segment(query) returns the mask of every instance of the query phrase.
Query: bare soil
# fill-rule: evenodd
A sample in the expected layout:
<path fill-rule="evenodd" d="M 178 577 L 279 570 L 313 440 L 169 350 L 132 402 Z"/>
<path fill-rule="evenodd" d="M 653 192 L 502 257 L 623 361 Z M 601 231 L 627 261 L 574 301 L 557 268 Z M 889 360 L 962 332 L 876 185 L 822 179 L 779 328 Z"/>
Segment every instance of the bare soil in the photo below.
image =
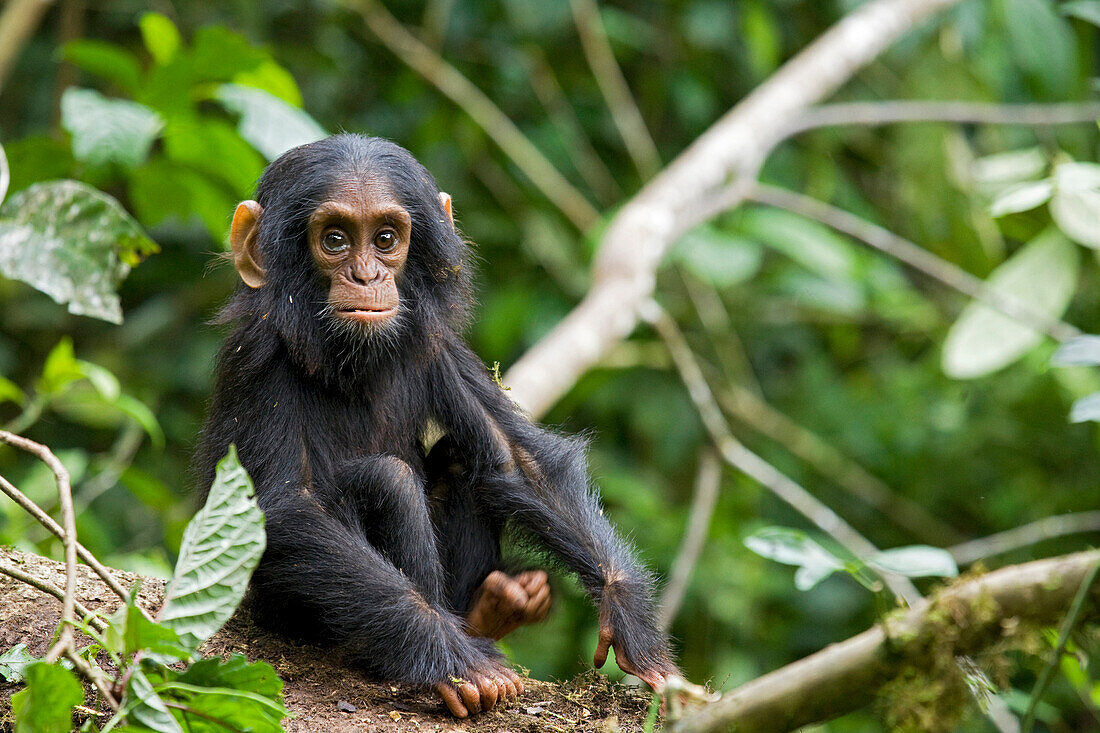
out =
<path fill-rule="evenodd" d="M 451 717 L 435 695 L 416 686 L 384 684 L 368 680 L 362 672 L 341 664 L 333 651 L 292 642 L 258 627 L 242 611 L 202 648 L 202 654 L 226 656 L 236 652 L 271 663 L 284 681 L 285 703 L 295 716 L 283 723 L 287 731 L 338 733 L 357 731 L 473 731 L 522 733 L 528 731 L 642 731 L 651 696 L 644 691 L 614 683 L 594 671 L 564 683 L 525 680 L 526 692 L 510 705 L 460 721 Z M 61 601 L 19 581 L 0 574 L 0 653 L 21 642 L 37 657 L 46 654 L 60 615 Z M 8 548 L 0 548 L 0 560 L 40 579 L 64 588 L 64 564 Z M 85 565 L 78 566 L 77 599 L 90 609 L 108 613 L 118 606 L 118 599 Z M 143 577 L 139 600 L 143 607 L 154 612 L 163 599 L 164 581 Z M 9 698 L 20 686 L 0 682 L 0 733 L 13 730 Z M 135 574 L 115 571 L 116 576 L 128 588 L 139 578 Z M 88 703 L 94 708 L 97 701 L 89 688 Z"/>

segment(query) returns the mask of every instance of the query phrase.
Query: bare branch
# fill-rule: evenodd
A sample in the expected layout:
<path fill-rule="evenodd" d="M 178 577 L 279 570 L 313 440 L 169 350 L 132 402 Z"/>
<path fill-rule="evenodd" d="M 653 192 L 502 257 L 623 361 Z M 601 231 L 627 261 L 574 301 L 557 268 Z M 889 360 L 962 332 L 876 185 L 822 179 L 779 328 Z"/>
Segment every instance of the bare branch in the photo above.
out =
<path fill-rule="evenodd" d="M 868 558 L 878 552 L 877 548 L 831 509 L 798 484 L 739 442 L 732 434 L 694 356 L 675 322 L 657 303 L 650 301 L 643 310 L 643 318 L 654 327 L 666 344 L 692 400 L 715 446 L 725 461 L 760 483 L 860 559 Z M 883 578 L 893 593 L 912 605 L 921 599 L 920 593 L 906 577 L 883 573 Z"/>
<path fill-rule="evenodd" d="M 748 198 L 761 203 L 791 211 L 823 223 L 907 264 L 940 282 L 1060 342 L 1079 336 L 1081 332 L 1076 327 L 1036 311 L 1027 304 L 1011 294 L 989 288 L 983 280 L 890 231 L 822 201 L 780 188 L 759 184 L 750 191 Z"/>
<path fill-rule="evenodd" d="M 958 564 L 963 565 L 1032 545 L 1047 540 L 1072 534 L 1100 532 L 1100 510 L 1096 510 L 1048 517 L 1014 528 L 985 537 L 958 544 L 948 549 Z"/>
<path fill-rule="evenodd" d="M 659 172 L 661 165 L 659 153 L 632 95 L 622 71 L 615 58 L 594 0 L 569 0 L 585 56 L 627 150 L 643 180 L 651 178 Z"/>
<path fill-rule="evenodd" d="M 18 504 L 43 526 L 53 534 L 64 542 L 66 533 L 63 528 L 39 507 L 5 478 L 0 475 L 0 490 Z M 128 600 L 128 593 L 111 573 L 83 546 L 76 542 L 75 547 L 77 555 L 124 601 Z M 1 435 L 12 435 L 1 430 Z"/>
<path fill-rule="evenodd" d="M 721 118 L 618 212 L 604 235 L 594 268 L 592 288 L 581 303 L 509 370 L 504 381 L 511 387 L 511 398 L 535 416 L 542 414 L 618 341 L 626 337 L 637 325 L 641 310 L 654 292 L 657 268 L 669 247 L 694 221 L 699 201 L 724 185 L 731 174 L 756 170 L 769 149 L 760 143 L 774 138 L 776 128 L 833 92 L 913 26 L 959 0 L 874 0 L 863 4 L 829 29 Z"/>
<path fill-rule="evenodd" d="M 348 0 L 349 4 L 361 14 L 367 26 L 379 41 L 407 65 L 420 74 L 467 113 L 512 160 L 529 179 L 583 232 L 598 220 L 599 214 L 589 201 L 566 179 L 499 108 L 478 88 L 437 53 L 414 36 L 399 23 L 378 0 Z"/>
<path fill-rule="evenodd" d="M 1100 549 L 1005 568 L 951 587 L 882 625 L 752 681 L 724 695 L 721 701 L 685 718 L 671 728 L 676 733 L 689 733 L 733 729 L 743 733 L 791 730 L 831 719 L 865 706 L 873 700 L 877 692 L 903 671 L 942 669 L 943 658 L 975 654 L 1028 625 L 1045 627 L 1059 622 L 1085 578 L 1100 562 Z M 1085 605 L 1089 616 L 1094 618 L 1100 610 L 1100 591 L 1094 586 Z M 929 643 L 934 638 L 942 645 L 946 640 L 942 630 L 945 617 L 952 626 L 952 648 L 945 650 Z"/>
<path fill-rule="evenodd" d="M 69 474 L 66 468 L 48 447 L 17 435 L 0 430 L 0 441 L 34 455 L 47 465 L 54 474 L 57 485 L 64 532 L 61 538 L 65 549 L 66 579 L 61 620 L 61 628 L 58 640 L 47 654 L 46 660 L 49 664 L 55 662 L 72 647 L 76 580 L 76 563 L 77 557 L 75 520 Z"/>
<path fill-rule="evenodd" d="M 33 35 L 47 9 L 52 5 L 52 0 L 8 0 L 0 16 L 0 90 L 26 44 Z"/>
<path fill-rule="evenodd" d="M 712 450 L 708 449 L 701 454 L 687 525 L 677 554 L 672 564 L 668 582 L 659 605 L 658 619 L 661 628 L 667 630 L 675 618 L 684 597 L 696 564 L 703 548 L 717 502 L 721 476 L 720 463 Z"/>

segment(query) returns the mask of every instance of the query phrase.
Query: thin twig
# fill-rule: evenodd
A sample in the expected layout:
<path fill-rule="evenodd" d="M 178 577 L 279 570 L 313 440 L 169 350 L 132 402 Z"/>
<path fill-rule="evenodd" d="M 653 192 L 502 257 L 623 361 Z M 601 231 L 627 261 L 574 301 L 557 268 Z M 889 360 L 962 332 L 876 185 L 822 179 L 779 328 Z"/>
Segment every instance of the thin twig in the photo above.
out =
<path fill-rule="evenodd" d="M 658 619 L 661 628 L 667 631 L 679 610 L 696 564 L 703 548 L 717 502 L 721 476 L 719 459 L 710 448 L 704 450 L 700 458 L 687 525 L 680 546 L 669 573 L 669 580 L 659 604 Z"/>
<path fill-rule="evenodd" d="M 55 585 L 44 580 L 39 579 L 14 567 L 0 563 L 0 573 L 27 584 L 64 602 L 64 592 Z M 98 631 L 102 631 L 106 628 L 106 624 L 90 610 L 74 599 L 74 608 L 83 618 L 86 623 Z"/>
<path fill-rule="evenodd" d="M 75 517 L 73 506 L 69 472 L 48 447 L 25 438 L 5 431 L 0 431 L 0 441 L 14 447 L 30 453 L 46 464 L 54 474 L 57 485 L 64 532 L 62 538 L 65 550 L 65 569 L 66 579 L 59 639 L 50 650 L 45 658 L 48 663 L 53 663 L 72 647 L 76 580 L 76 563 L 77 559 Z"/>
<path fill-rule="evenodd" d="M 985 537 L 958 544 L 947 549 L 958 564 L 962 565 L 1036 544 L 1043 541 L 1072 534 L 1095 532 L 1100 532 L 1100 510 L 1095 510 L 1048 517 Z"/>
<path fill-rule="evenodd" d="M 989 306 L 1015 320 L 1060 342 L 1082 335 L 1078 328 L 1034 310 L 1030 305 L 1011 294 L 990 288 L 985 282 L 955 265 L 934 255 L 927 250 L 881 227 L 822 201 L 777 187 L 759 184 L 748 192 L 748 198 L 761 203 L 794 212 L 820 222 L 861 241 L 909 265 L 942 283 Z"/>
<path fill-rule="evenodd" d="M 74 649 L 70 648 L 66 650 L 66 656 L 80 674 L 92 682 L 112 711 L 117 712 L 121 706 L 110 690 L 103 675 L 78 655 Z"/>
<path fill-rule="evenodd" d="M 1050 683 L 1064 653 L 1072 631 L 1081 616 L 1089 592 L 1100 570 L 1100 563 L 1095 563 L 1081 582 L 1070 608 L 1060 626 L 1058 641 L 1049 661 L 1044 667 L 1031 695 L 1021 728 L 1021 733 L 1030 733 L 1034 724 L 1036 710 Z"/>
<path fill-rule="evenodd" d="M 1085 123 L 1100 120 L 1100 102 L 1041 104 L 1000 104 L 948 101 L 918 100 L 894 100 L 887 101 L 839 103 L 816 106 L 808 109 L 780 129 L 780 139 L 784 140 L 809 130 L 837 126 L 876 126 L 900 123 L 930 122 L 937 123 L 1004 125 L 1018 125 L 1035 127 Z"/>
<path fill-rule="evenodd" d="M 655 301 L 650 301 L 642 310 L 641 317 L 653 326 L 666 344 L 682 379 L 716 447 L 725 461 L 760 483 L 859 558 L 865 560 L 878 552 L 876 547 L 830 508 L 815 497 L 811 493 L 740 443 L 732 434 L 696 359 L 674 320 Z M 883 574 L 883 579 L 894 594 L 903 599 L 911 606 L 920 600 L 921 595 L 907 578 L 891 574 Z"/>
<path fill-rule="evenodd" d="M 51 0 L 8 0 L 0 14 L 0 90 L 24 47 L 33 35 L 47 9 L 52 4 Z"/>
<path fill-rule="evenodd" d="M 592 0 L 569 0 L 585 57 L 604 98 L 616 127 L 622 137 L 632 161 L 644 180 L 650 179 L 658 173 L 662 166 L 659 153 L 612 50 L 596 3 Z"/>
<path fill-rule="evenodd" d="M 54 535 L 60 539 L 65 540 L 65 530 L 39 507 L 5 478 L 0 475 L 0 489 Z M 91 552 L 77 542 L 75 546 L 77 555 L 124 601 L 128 600 L 129 596 L 127 592 L 111 572 L 98 561 Z M 1 430 L 0 435 L 11 435 Z"/>
<path fill-rule="evenodd" d="M 599 219 L 599 213 L 581 192 L 577 190 L 499 108 L 478 88 L 456 69 L 441 58 L 439 54 L 415 37 L 394 18 L 378 0 L 346 0 L 363 18 L 367 26 L 377 39 L 408 66 L 425 78 L 469 115 L 512 160 L 517 166 L 578 229 L 585 231 Z"/>

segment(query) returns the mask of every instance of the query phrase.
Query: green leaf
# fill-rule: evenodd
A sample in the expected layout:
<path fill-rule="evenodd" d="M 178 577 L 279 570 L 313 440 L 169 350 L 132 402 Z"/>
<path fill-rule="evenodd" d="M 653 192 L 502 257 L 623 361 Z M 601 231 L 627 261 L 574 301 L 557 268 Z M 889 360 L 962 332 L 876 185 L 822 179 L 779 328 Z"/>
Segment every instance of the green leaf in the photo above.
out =
<path fill-rule="evenodd" d="M 744 540 L 745 546 L 760 556 L 785 564 L 799 566 L 795 579 L 796 587 L 803 591 L 808 590 L 834 572 L 844 568 L 843 562 L 801 531 L 782 527 L 765 527 L 755 532 Z"/>
<path fill-rule="evenodd" d="M 843 280 L 852 279 L 856 276 L 858 260 L 855 249 L 848 240 L 836 234 L 827 227 L 793 213 L 777 209 L 755 208 L 745 212 L 740 220 L 744 234 L 786 255 L 807 269 L 826 278 Z"/>
<path fill-rule="evenodd" d="M 141 228 L 112 197 L 77 181 L 53 181 L 34 185 L 9 198 L 0 208 L 0 273 L 25 282 L 49 295 L 58 303 L 67 304 L 69 312 L 121 323 L 122 315 L 116 289 L 134 261 L 158 249 Z"/>
<path fill-rule="evenodd" d="M 196 648 L 220 628 L 236 609 L 244 595 L 250 576 L 257 565 L 265 547 L 264 519 L 255 499 L 251 480 L 238 460 L 235 447 L 231 446 L 228 455 L 218 463 L 216 476 L 205 505 L 194 517 L 185 530 L 174 575 L 168 587 L 165 604 L 159 615 L 160 622 L 177 631 L 183 641 Z"/>
<path fill-rule="evenodd" d="M 1076 423 L 1088 421 L 1095 421 L 1100 422 L 1100 392 L 1097 392 L 1075 401 L 1071 408 L 1070 418 L 1070 422 Z"/>
<path fill-rule="evenodd" d="M 127 684 L 122 706 L 127 722 L 133 722 L 158 733 L 183 733 L 181 727 L 163 701 L 154 690 L 151 683 L 141 670 L 135 666 L 130 668 L 130 676 Z"/>
<path fill-rule="evenodd" d="M 1062 344 L 1051 358 L 1051 364 L 1057 367 L 1080 366 L 1089 366 L 1100 365 L 1100 336 L 1092 335 L 1085 335 L 1073 339 Z"/>
<path fill-rule="evenodd" d="M 1055 98 L 1063 97 L 1070 92 L 1076 75 L 1076 47 L 1072 29 L 1066 21 L 1056 13 L 1053 3 L 1048 0 L 1003 0 L 1003 7 L 1010 43 L 1010 51 L 1026 73 L 1036 81 L 1044 92 Z"/>
<path fill-rule="evenodd" d="M 83 688 L 72 673 L 59 664 L 53 665 L 41 661 L 24 667 L 26 688 L 12 696 L 11 704 L 15 719 L 15 733 L 67 733 L 71 730 L 73 707 L 84 702 Z"/>
<path fill-rule="evenodd" d="M 141 84 L 141 64 L 136 56 L 120 46 L 102 41 L 87 39 L 79 39 L 65 44 L 62 49 L 62 57 L 85 71 L 114 83 L 126 93 L 133 94 Z"/>
<path fill-rule="evenodd" d="M 269 58 L 260 63 L 256 68 L 236 73 L 232 79 L 235 84 L 261 89 L 270 93 L 295 107 L 301 107 L 303 102 L 300 90 L 293 76 L 283 67 L 273 60 Z"/>
<path fill-rule="evenodd" d="M 19 406 L 23 405 L 26 399 L 26 395 L 20 387 L 13 382 L 0 376 L 0 404 L 7 402 L 12 402 Z"/>
<path fill-rule="evenodd" d="M 958 577 L 958 568 L 951 554 L 946 550 L 930 546 L 915 545 L 896 548 L 880 552 L 867 560 L 867 565 L 881 571 L 912 577 Z"/>
<path fill-rule="evenodd" d="M 1100 165 L 1086 162 L 1067 162 L 1056 166 L 1054 173 L 1055 188 L 1050 207 L 1050 213 L 1056 224 L 1065 234 L 1079 243 L 1094 249 L 1100 249 Z"/>
<path fill-rule="evenodd" d="M 1018 213 L 1038 207 L 1050 199 L 1054 188 L 1052 180 L 1042 180 L 1013 185 L 997 195 L 990 207 L 990 215 L 995 218 L 1004 216 L 1011 213 Z"/>
<path fill-rule="evenodd" d="M 159 13 L 150 12 L 143 15 L 139 22 L 141 33 L 145 47 L 158 65 L 164 65 L 173 60 L 181 44 L 180 34 L 174 23 L 167 17 Z"/>
<path fill-rule="evenodd" d="M 182 673 L 166 670 L 166 680 L 156 685 L 157 692 L 165 699 L 177 697 L 189 707 L 238 729 L 275 733 L 281 731 L 280 721 L 290 713 L 282 703 L 283 684 L 270 664 L 263 662 L 249 663 L 243 655 L 235 654 L 223 662 L 220 658 L 210 658 L 197 661 Z M 188 716 L 193 723 L 194 716 Z"/>
<path fill-rule="evenodd" d="M 1063 314 L 1075 291 L 1079 266 L 1078 250 L 1056 229 L 1048 228 L 993 271 L 985 283 L 990 289 L 1013 296 L 1039 314 L 1057 318 Z M 1028 352 L 1042 340 L 1041 334 L 980 302 L 973 302 L 965 308 L 949 331 L 943 348 L 942 367 L 947 375 L 959 379 L 979 377 L 1007 366 Z"/>
<path fill-rule="evenodd" d="M 141 401 L 127 394 L 121 394 L 111 403 L 114 407 L 135 421 L 146 433 L 150 437 L 153 447 L 160 451 L 165 445 L 165 435 L 154 412 Z"/>
<path fill-rule="evenodd" d="M 1003 186 L 1032 180 L 1042 175 L 1047 165 L 1047 158 L 1041 148 L 1035 147 L 1004 152 L 979 158 L 972 161 L 970 174 L 978 184 Z"/>
<path fill-rule="evenodd" d="M 230 111 L 240 116 L 238 130 L 240 134 L 269 160 L 273 160 L 291 148 L 319 140 L 328 135 L 308 114 L 263 90 L 235 84 L 223 84 L 216 89 L 215 98 Z"/>
<path fill-rule="evenodd" d="M 255 46 L 244 36 L 221 26 L 213 25 L 202 27 L 196 32 L 193 40 L 191 56 L 195 74 L 200 81 L 228 82 L 239 72 L 253 70 L 271 58 L 266 51 Z"/>
<path fill-rule="evenodd" d="M 1063 3 L 1059 8 L 1063 15 L 1079 18 L 1100 27 L 1100 0 L 1072 0 L 1074 1 Z"/>
<path fill-rule="evenodd" d="M 204 226 L 216 243 L 224 242 L 227 236 L 230 215 L 239 199 L 227 186 L 196 170 L 158 157 L 137 169 L 130 176 L 128 192 L 131 204 L 136 214 L 145 225 L 154 226 L 172 218 L 187 223 L 195 219 Z"/>
<path fill-rule="evenodd" d="M 73 345 L 71 337 L 64 336 L 48 354 L 44 363 L 42 375 L 37 383 L 37 391 L 44 396 L 55 396 L 63 391 L 72 383 L 84 378 L 75 358 Z"/>
<path fill-rule="evenodd" d="M 762 259 L 762 249 L 758 244 L 742 237 L 726 233 L 707 223 L 686 233 L 675 243 L 671 252 L 671 258 L 701 280 L 708 282 L 720 289 L 731 287 L 749 280 L 759 271 Z"/>
<path fill-rule="evenodd" d="M 148 618 L 145 613 L 136 603 L 136 593 L 132 593 L 126 605 L 122 606 L 109 617 L 109 625 L 103 636 L 109 649 L 119 655 L 131 655 L 139 651 L 146 651 L 155 656 L 158 662 L 166 664 L 191 657 L 195 650 L 182 642 L 178 634 L 173 630 Z"/>
<path fill-rule="evenodd" d="M 12 683 L 23 682 L 25 678 L 24 671 L 30 665 L 38 661 L 35 657 L 28 652 L 25 644 L 19 643 L 0 655 L 0 676 L 6 681 Z"/>
<path fill-rule="evenodd" d="M 184 164 L 225 181 L 230 184 L 238 198 L 245 197 L 250 194 L 264 167 L 264 159 L 250 144 L 241 137 L 233 126 L 224 120 L 189 117 L 171 121 L 164 135 L 165 151 L 169 159 L 177 163 Z M 227 212 L 223 211 L 220 215 L 224 222 Z"/>
<path fill-rule="evenodd" d="M 93 90 L 70 87 L 63 93 L 61 101 L 62 125 L 72 136 L 73 153 L 77 160 L 93 165 L 117 164 L 130 170 L 139 165 L 147 158 L 153 143 L 164 126 L 161 116 L 144 105 L 128 100 L 110 99 Z"/>

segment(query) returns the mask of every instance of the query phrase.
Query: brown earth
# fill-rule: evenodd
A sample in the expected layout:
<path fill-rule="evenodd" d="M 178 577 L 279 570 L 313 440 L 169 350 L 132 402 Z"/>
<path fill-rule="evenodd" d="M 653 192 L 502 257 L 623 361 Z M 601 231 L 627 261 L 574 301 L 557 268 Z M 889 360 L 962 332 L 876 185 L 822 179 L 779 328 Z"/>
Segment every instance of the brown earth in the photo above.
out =
<path fill-rule="evenodd" d="M 614 683 L 594 671 L 562 684 L 525 679 L 526 692 L 510 705 L 461 721 L 450 716 L 435 695 L 415 686 L 382 684 L 368 680 L 359 670 L 341 665 L 331 651 L 288 641 L 253 625 L 245 613 L 239 613 L 201 649 L 205 656 L 245 653 L 250 660 L 264 659 L 274 666 L 285 683 L 285 703 L 295 716 L 283 723 L 287 731 L 337 733 L 356 731 L 473 731 L 521 733 L 527 731 L 642 731 L 650 701 L 649 693 Z M 0 574 L 0 653 L 21 642 L 37 657 L 46 654 L 60 615 L 61 601 L 19 581 Z M 64 564 L 8 548 L 0 548 L 0 560 L 37 578 L 64 588 Z M 77 599 L 92 610 L 108 613 L 118 606 L 117 598 L 85 565 L 78 566 Z M 139 596 L 140 605 L 152 611 L 159 607 L 164 591 L 164 581 L 144 578 Z M 13 730 L 9 698 L 20 686 L 0 682 L 0 732 Z M 139 577 L 131 573 L 114 571 L 127 588 Z M 88 695 L 89 704 L 94 705 L 94 695 Z"/>

